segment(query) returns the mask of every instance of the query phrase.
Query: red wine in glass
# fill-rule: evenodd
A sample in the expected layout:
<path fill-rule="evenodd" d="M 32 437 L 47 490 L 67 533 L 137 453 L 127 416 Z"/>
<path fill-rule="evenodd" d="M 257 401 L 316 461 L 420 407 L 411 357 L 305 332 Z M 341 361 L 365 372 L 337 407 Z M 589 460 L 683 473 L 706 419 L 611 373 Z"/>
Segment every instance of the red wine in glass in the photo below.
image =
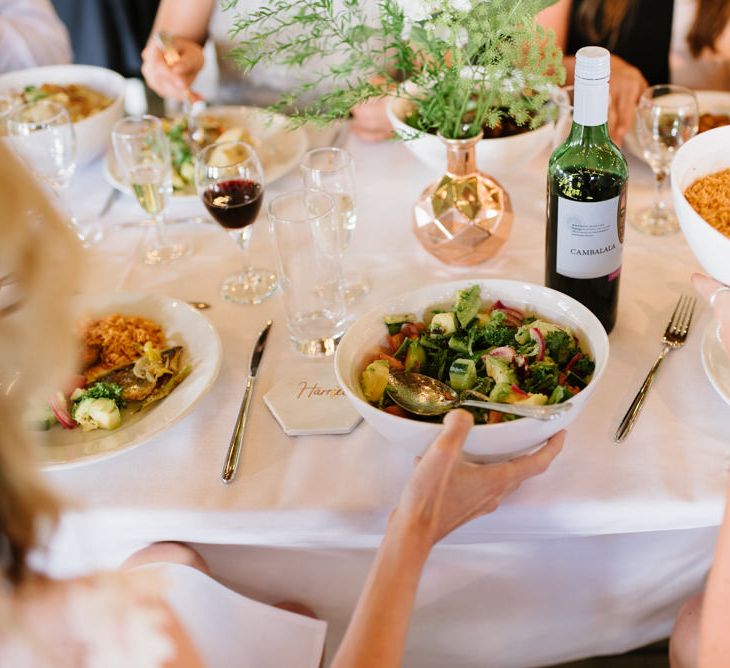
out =
<path fill-rule="evenodd" d="M 204 204 L 211 215 L 219 224 L 228 229 L 238 229 L 246 227 L 254 222 L 261 207 L 263 189 L 261 184 L 255 181 L 247 179 L 232 179 L 211 184 L 205 189 L 202 198 Z"/>

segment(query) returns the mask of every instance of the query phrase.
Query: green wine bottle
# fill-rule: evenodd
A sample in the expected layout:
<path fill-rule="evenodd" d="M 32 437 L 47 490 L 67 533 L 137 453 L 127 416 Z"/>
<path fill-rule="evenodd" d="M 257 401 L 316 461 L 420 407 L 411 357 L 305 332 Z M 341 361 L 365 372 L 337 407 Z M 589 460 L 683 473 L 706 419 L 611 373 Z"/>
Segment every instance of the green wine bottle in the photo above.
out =
<path fill-rule="evenodd" d="M 545 284 L 576 299 L 595 314 L 609 333 L 616 321 L 624 235 L 628 168 L 625 157 L 611 140 L 607 129 L 610 53 L 602 47 L 584 47 L 576 53 L 573 123 L 568 138 L 553 153 L 549 161 L 547 184 L 547 212 Z"/>

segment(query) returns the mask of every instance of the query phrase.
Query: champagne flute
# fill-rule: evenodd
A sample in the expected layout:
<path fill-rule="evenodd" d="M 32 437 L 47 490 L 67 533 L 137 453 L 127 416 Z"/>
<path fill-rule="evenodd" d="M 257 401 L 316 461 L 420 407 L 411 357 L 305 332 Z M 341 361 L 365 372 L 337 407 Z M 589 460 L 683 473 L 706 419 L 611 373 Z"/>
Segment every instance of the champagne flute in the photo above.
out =
<path fill-rule="evenodd" d="M 102 228 L 96 223 L 81 223 L 71 215 L 64 195 L 75 171 L 76 163 L 76 141 L 74 128 L 66 108 L 62 105 L 51 100 L 42 99 L 35 102 L 23 105 L 12 110 L 6 120 L 6 128 L 15 148 L 34 173 L 48 184 L 58 197 L 70 225 L 83 244 L 88 246 L 100 241 L 103 236 Z"/>
<path fill-rule="evenodd" d="M 246 259 L 254 223 L 262 205 L 264 177 L 262 166 L 254 149 L 244 141 L 214 143 L 205 148 L 195 158 L 195 179 L 197 191 L 208 211 L 215 220 L 230 233 L 240 246 Z M 250 266 L 246 261 L 240 273 L 227 278 L 221 286 L 221 295 L 225 301 L 242 304 L 259 304 L 274 293 L 278 284 L 276 274 L 270 270 Z"/>
<path fill-rule="evenodd" d="M 300 166 L 304 188 L 324 191 L 335 201 L 336 225 L 334 242 L 341 257 L 351 243 L 357 220 L 355 201 L 355 182 L 353 160 L 349 152 L 340 148 L 327 147 L 309 150 L 304 156 Z M 350 279 L 346 271 L 344 288 L 346 300 L 351 303 L 367 294 L 369 287 L 361 278 L 350 273 Z"/>
<path fill-rule="evenodd" d="M 180 239 L 170 240 L 166 229 L 164 213 L 171 190 L 171 168 L 169 146 L 158 118 L 146 115 L 141 117 L 127 117 L 117 122 L 112 133 L 112 137 L 116 160 L 134 194 L 143 210 L 155 218 L 155 240 L 145 249 L 143 257 L 145 264 L 160 264 L 167 263 L 190 254 L 190 244 Z"/>
<path fill-rule="evenodd" d="M 697 134 L 699 119 L 699 110 L 695 94 L 689 89 L 673 85 L 657 85 L 646 90 L 642 95 L 638 105 L 636 117 L 636 136 L 644 158 L 653 170 L 656 180 L 656 193 L 654 205 L 631 217 L 632 225 L 642 232 L 653 235 L 663 235 L 675 232 L 679 229 L 677 218 L 665 201 L 665 188 L 674 154 L 685 142 Z"/>

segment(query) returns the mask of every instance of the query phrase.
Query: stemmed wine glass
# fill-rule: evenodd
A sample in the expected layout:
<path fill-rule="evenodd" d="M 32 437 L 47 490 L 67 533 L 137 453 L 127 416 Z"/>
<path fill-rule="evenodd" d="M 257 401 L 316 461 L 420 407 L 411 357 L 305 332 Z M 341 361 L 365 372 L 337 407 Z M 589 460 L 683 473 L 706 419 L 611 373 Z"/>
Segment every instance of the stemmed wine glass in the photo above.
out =
<path fill-rule="evenodd" d="M 632 225 L 644 233 L 655 235 L 662 235 L 675 232 L 680 228 L 675 215 L 664 199 L 664 192 L 672 160 L 676 152 L 684 143 L 697 134 L 699 119 L 699 111 L 696 97 L 692 91 L 683 87 L 663 84 L 649 88 L 642 95 L 638 105 L 636 119 L 636 136 L 644 157 L 654 172 L 656 179 L 656 196 L 654 204 L 631 218 Z"/>
<path fill-rule="evenodd" d="M 337 252 L 341 257 L 350 245 L 357 220 L 355 197 L 355 181 L 352 155 L 344 149 L 333 147 L 310 149 L 303 157 L 300 167 L 304 187 L 326 192 L 335 202 Z M 345 298 L 350 303 L 367 294 L 369 290 L 368 284 L 352 272 L 345 272 Z"/>
<path fill-rule="evenodd" d="M 170 240 L 166 229 L 164 213 L 171 190 L 171 168 L 169 146 L 158 118 L 147 115 L 140 117 L 127 117 L 117 122 L 113 129 L 112 138 L 116 160 L 134 194 L 143 210 L 155 218 L 155 240 L 145 249 L 143 257 L 145 264 L 163 264 L 188 255 L 191 249 L 189 243 L 181 239 Z"/>
<path fill-rule="evenodd" d="M 5 123 L 14 147 L 35 174 L 46 182 L 58 196 L 63 208 L 69 209 L 64 199 L 64 193 L 70 182 L 76 168 L 76 141 L 74 129 L 67 110 L 62 104 L 49 100 L 41 100 L 23 105 L 11 111 Z M 68 221 L 80 240 L 86 245 L 90 245 L 101 240 L 103 234 L 100 226 L 95 223 L 82 224 L 67 212 Z"/>
<path fill-rule="evenodd" d="M 262 166 L 254 149 L 248 143 L 238 141 L 216 143 L 204 148 L 195 158 L 195 179 L 197 191 L 207 209 L 213 218 L 232 235 L 240 245 L 246 258 L 254 223 L 262 205 L 264 177 Z M 243 304 L 257 304 L 268 298 L 277 288 L 277 277 L 271 270 L 253 267 L 246 263 L 240 273 L 227 278 L 221 286 L 221 296 L 227 301 Z"/>

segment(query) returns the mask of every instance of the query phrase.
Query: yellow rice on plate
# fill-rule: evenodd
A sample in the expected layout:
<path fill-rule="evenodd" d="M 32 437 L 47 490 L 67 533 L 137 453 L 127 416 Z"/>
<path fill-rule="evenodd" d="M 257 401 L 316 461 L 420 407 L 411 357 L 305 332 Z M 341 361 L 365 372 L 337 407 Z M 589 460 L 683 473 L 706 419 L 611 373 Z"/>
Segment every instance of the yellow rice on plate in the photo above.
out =
<path fill-rule="evenodd" d="M 158 324 L 142 317 L 115 314 L 90 322 L 84 329 L 84 345 L 93 348 L 99 348 L 99 361 L 95 369 L 103 368 L 109 369 L 133 362 L 140 357 L 142 348 L 147 341 L 151 342 L 154 347 L 160 350 L 166 348 L 166 340 L 163 328 Z"/>

